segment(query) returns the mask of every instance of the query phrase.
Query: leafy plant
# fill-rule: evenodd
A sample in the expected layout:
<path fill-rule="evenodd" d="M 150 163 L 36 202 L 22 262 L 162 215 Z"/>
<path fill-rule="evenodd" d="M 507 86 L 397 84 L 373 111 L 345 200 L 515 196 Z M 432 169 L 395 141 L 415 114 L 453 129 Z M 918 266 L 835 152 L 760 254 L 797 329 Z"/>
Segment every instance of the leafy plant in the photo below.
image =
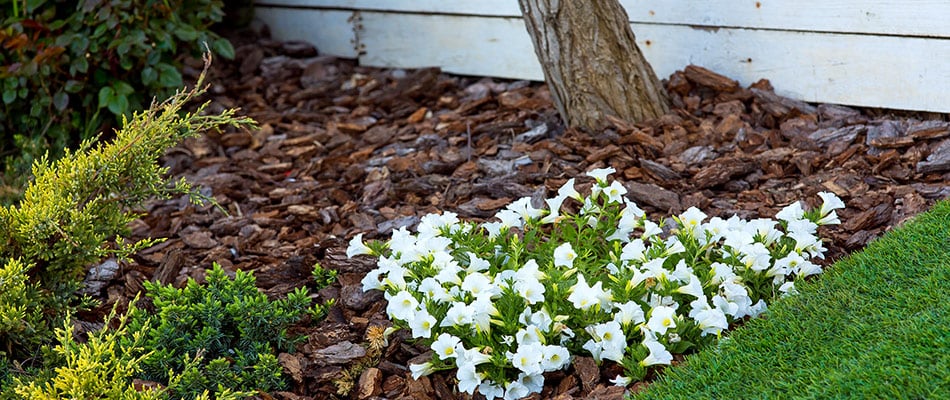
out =
<path fill-rule="evenodd" d="M 473 395 L 476 390 L 487 398 L 517 399 L 542 390 L 544 373 L 565 368 L 574 355 L 590 355 L 598 362 L 618 363 L 624 371 L 612 381 L 622 386 L 644 378 L 651 367 L 671 364 L 674 354 L 690 353 L 714 343 L 732 323 L 762 314 L 774 298 L 795 293 L 794 279 L 821 273 L 821 268 L 810 260 L 822 257 L 825 249 L 817 233 L 818 226 L 839 223 L 835 210 L 845 205 L 831 193 L 820 193 L 824 203 L 819 209 L 805 211 L 797 201 L 779 212 L 777 219 L 710 218 L 694 207 L 673 218 L 674 223 L 667 231 L 626 198 L 624 185 L 607 179 L 613 168 L 589 171 L 595 181 L 586 197 L 577 192 L 572 178 L 547 203 L 548 209 L 533 208 L 528 197 L 519 199 L 495 215 L 498 220 L 481 224 L 461 222 L 452 212 L 423 216 L 416 235 L 401 227 L 388 242 L 363 244 L 361 234 L 353 238 L 347 251 L 349 257 L 366 254 L 379 257 L 378 266 L 363 279 L 364 290 L 383 290 L 388 301 L 387 313 L 395 324 L 432 349 L 432 361 L 409 366 L 415 378 L 440 370 L 455 369 L 459 390 Z M 561 210 L 571 204 L 577 211 Z"/>
<path fill-rule="evenodd" d="M 7 178 L 13 179 L 26 173 L 31 163 L 49 150 L 52 160 L 63 156 L 62 150 L 94 137 L 101 127 L 118 125 L 121 117 L 142 109 L 155 96 L 164 98 L 183 85 L 180 54 L 203 52 L 205 42 L 216 53 L 227 58 L 233 57 L 233 49 L 228 41 L 209 31 L 209 27 L 223 18 L 223 2 L 219 0 L 184 1 L 180 0 L 94 0 L 72 1 L 34 0 L 0 0 L 0 10 L 13 10 L 0 21 L 0 95 L 0 154 L 8 165 Z"/>
<path fill-rule="evenodd" d="M 165 382 L 169 370 L 181 375 L 180 381 L 171 383 L 170 388 L 177 396 L 192 398 L 206 390 L 214 393 L 224 388 L 246 391 L 279 389 L 285 385 L 281 368 L 274 353 L 277 349 L 290 350 L 294 341 L 287 337 L 287 327 L 299 319 L 310 302 L 306 288 L 299 288 L 284 299 L 271 301 L 255 287 L 255 279 L 250 272 L 236 271 L 234 279 L 229 279 L 226 272 L 217 264 L 208 272 L 204 286 L 192 279 L 181 289 L 145 281 L 148 298 L 152 299 L 155 308 L 152 328 L 148 328 L 151 313 L 141 308 L 130 308 L 129 332 L 146 331 L 145 348 L 152 352 L 143 358 L 141 378 Z"/>
<path fill-rule="evenodd" d="M 37 360 L 40 346 L 51 341 L 54 328 L 62 325 L 67 315 L 78 306 L 76 292 L 81 285 L 85 267 L 107 256 L 122 258 L 156 241 L 146 240 L 133 243 L 122 239 L 128 232 L 128 224 L 140 215 L 134 209 L 150 198 L 197 193 L 183 180 L 169 186 L 166 169 L 156 163 L 166 150 L 183 139 L 204 131 L 229 125 L 244 126 L 252 124 L 251 119 L 234 117 L 235 110 L 228 110 L 219 115 L 202 115 L 207 104 L 199 106 L 195 112 L 181 114 L 183 105 L 203 93 L 201 78 L 193 91 L 181 92 L 143 112 L 135 112 L 109 143 L 93 144 L 92 139 L 86 140 L 77 151 L 66 151 L 64 157 L 50 164 L 44 157 L 33 164 L 34 179 L 27 188 L 21 202 L 15 206 L 0 207 L 0 357 L 6 357 L 7 363 Z"/>

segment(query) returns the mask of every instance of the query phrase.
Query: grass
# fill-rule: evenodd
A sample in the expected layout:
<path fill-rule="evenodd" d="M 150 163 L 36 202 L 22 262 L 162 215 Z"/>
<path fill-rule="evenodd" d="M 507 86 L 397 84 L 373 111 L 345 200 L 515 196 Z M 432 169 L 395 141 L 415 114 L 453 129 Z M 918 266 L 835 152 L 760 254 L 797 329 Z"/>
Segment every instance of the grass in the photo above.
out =
<path fill-rule="evenodd" d="M 665 370 L 659 380 L 632 399 L 773 399 L 830 399 L 834 398 L 897 399 L 950 399 L 950 201 L 943 201 L 927 212 L 872 243 L 863 251 L 838 262 L 821 278 L 799 286 L 800 295 L 774 303 L 766 318 L 752 321 L 734 332 L 717 347 L 689 357 L 684 365 Z"/>

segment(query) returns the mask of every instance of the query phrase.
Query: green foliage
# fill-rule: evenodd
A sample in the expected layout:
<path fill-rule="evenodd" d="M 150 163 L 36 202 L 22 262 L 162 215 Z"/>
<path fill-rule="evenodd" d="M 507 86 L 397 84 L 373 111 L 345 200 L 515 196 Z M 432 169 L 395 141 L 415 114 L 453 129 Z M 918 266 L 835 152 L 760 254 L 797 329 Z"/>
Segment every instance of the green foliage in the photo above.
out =
<path fill-rule="evenodd" d="M 122 316 L 119 320 L 119 328 L 114 330 L 105 329 L 92 333 L 86 343 L 77 343 L 73 337 L 71 324 L 67 319 L 60 328 L 56 328 L 56 336 L 59 344 L 51 349 L 50 363 L 60 365 L 55 368 L 55 374 L 47 374 L 26 382 L 17 378 L 14 393 L 24 399 L 50 400 L 67 398 L 76 399 L 159 399 L 165 397 L 162 390 L 148 390 L 138 391 L 130 384 L 132 376 L 138 371 L 140 363 L 144 356 L 130 356 L 134 353 L 141 352 L 144 335 L 140 332 L 128 333 L 125 324 L 126 318 Z M 115 316 L 114 309 L 106 321 L 112 320 Z M 125 346 L 119 347 L 120 337 L 126 342 Z"/>
<path fill-rule="evenodd" d="M 864 250 L 836 263 L 825 276 L 797 287 L 801 294 L 783 299 L 770 307 L 768 318 L 753 320 L 733 333 L 715 349 L 687 357 L 684 365 L 667 369 L 658 381 L 634 395 L 631 399 L 727 399 L 731 398 L 884 399 L 933 399 L 950 398 L 950 308 L 950 251 L 950 201 L 941 201 L 927 212 L 873 242 Z"/>
<path fill-rule="evenodd" d="M 170 369 L 181 375 L 180 379 L 169 384 L 176 395 L 191 398 L 206 390 L 214 393 L 220 390 L 218 386 L 239 390 L 269 390 L 282 388 L 284 384 L 280 366 L 273 352 L 279 349 L 290 350 L 293 343 L 287 336 L 287 327 L 299 319 L 311 301 L 305 288 L 299 288 L 284 299 L 271 301 L 256 288 L 253 273 L 237 271 L 232 281 L 218 264 L 208 272 L 204 286 L 191 279 L 183 289 L 146 282 L 147 296 L 152 299 L 155 310 L 153 314 L 141 308 L 130 308 L 130 331 L 135 332 L 146 329 L 150 316 L 154 316 L 144 347 L 153 351 L 142 362 L 142 378 L 164 382 Z"/>
<path fill-rule="evenodd" d="M 90 138 L 103 126 L 114 126 L 132 111 L 143 109 L 153 96 L 164 98 L 183 85 L 179 54 L 203 52 L 205 42 L 216 53 L 227 58 L 233 58 L 234 50 L 228 41 L 208 30 L 211 25 L 223 19 L 223 0 L 145 0 L 89 0 L 83 1 L 23 0 L 0 0 L 0 8 L 5 15 L 0 20 L 0 94 L 0 157 L 6 158 L 8 181 L 25 174 L 32 161 L 50 150 L 52 159 L 60 158 L 63 149 Z"/>
<path fill-rule="evenodd" d="M 190 113 L 180 114 L 183 105 L 203 92 L 200 79 L 197 88 L 188 92 L 179 93 L 143 112 L 136 112 L 129 120 L 123 119 L 123 128 L 115 133 L 115 139 L 109 143 L 93 144 L 91 139 L 84 142 L 78 151 L 67 153 L 59 160 L 51 164 L 44 158 L 33 164 L 34 181 L 27 188 L 20 204 L 0 208 L 0 348 L 0 356 L 16 362 L 35 358 L 40 344 L 51 341 L 54 328 L 62 325 L 67 315 L 77 304 L 75 292 L 81 284 L 85 267 L 107 256 L 123 257 L 156 241 L 126 242 L 122 237 L 128 233 L 128 224 L 139 215 L 133 210 L 149 198 L 194 192 L 184 180 L 170 187 L 167 178 L 167 168 L 159 167 L 157 160 L 169 148 L 183 139 L 199 132 L 227 125 L 247 125 L 253 123 L 248 118 L 234 118 L 234 109 L 219 115 L 202 115 L 205 105 Z"/>
<path fill-rule="evenodd" d="M 324 269 L 318 262 L 314 267 L 312 273 L 315 283 L 315 291 L 321 290 L 331 285 L 336 281 L 338 272 L 335 270 Z M 315 304 L 306 311 L 311 317 L 311 321 L 319 321 L 325 318 L 328 314 L 330 309 L 335 303 L 335 299 L 327 299 L 323 304 L 317 303 Z"/>

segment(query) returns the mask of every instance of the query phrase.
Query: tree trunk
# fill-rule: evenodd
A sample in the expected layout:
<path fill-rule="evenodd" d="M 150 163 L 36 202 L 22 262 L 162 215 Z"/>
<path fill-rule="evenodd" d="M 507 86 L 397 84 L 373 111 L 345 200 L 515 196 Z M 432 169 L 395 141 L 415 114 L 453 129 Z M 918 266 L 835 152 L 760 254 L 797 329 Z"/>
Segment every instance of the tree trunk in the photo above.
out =
<path fill-rule="evenodd" d="M 617 0 L 519 0 L 525 22 L 541 64 L 556 107 L 568 126 L 594 131 L 602 129 L 607 124 L 606 115 L 612 115 L 623 120 L 634 122 L 657 117 L 669 111 L 667 94 L 652 69 L 638 48 L 626 13 Z"/>

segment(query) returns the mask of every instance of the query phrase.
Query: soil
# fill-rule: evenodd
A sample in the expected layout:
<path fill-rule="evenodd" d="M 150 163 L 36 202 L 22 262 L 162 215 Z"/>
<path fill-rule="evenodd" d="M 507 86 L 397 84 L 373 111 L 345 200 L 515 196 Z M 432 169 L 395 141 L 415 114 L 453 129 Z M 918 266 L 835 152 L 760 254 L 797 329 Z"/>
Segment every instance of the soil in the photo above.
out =
<path fill-rule="evenodd" d="M 359 67 L 352 61 L 323 56 L 307 44 L 238 36 L 235 61 L 215 60 L 208 97 L 212 111 L 237 106 L 260 123 L 257 130 L 208 133 L 170 150 L 162 161 L 176 179 L 183 176 L 216 200 L 228 213 L 208 205 L 196 207 L 183 198 L 154 202 L 132 226 L 134 237 L 166 237 L 168 241 L 140 253 L 92 291 L 105 299 L 99 311 L 136 296 L 146 279 L 182 286 L 189 277 L 201 280 L 214 261 L 228 270 L 252 270 L 262 291 L 277 298 L 300 286 L 314 287 L 311 272 L 315 263 L 339 272 L 338 282 L 314 295 L 315 301 L 337 300 L 325 321 L 302 321 L 293 332 L 307 337 L 294 354 L 281 354 L 280 361 L 293 382 L 287 391 L 260 395 L 264 398 L 307 399 L 345 398 L 468 399 L 454 389 L 453 374 L 437 374 L 414 381 L 409 376 L 407 362 L 425 351 L 395 334 L 377 362 L 365 350 L 368 327 L 389 326 L 381 293 L 363 293 L 359 281 L 375 265 L 370 257 L 346 258 L 347 240 L 359 232 L 367 239 L 387 239 L 394 227 L 413 225 L 425 214 L 450 210 L 467 219 L 484 220 L 518 197 L 549 198 L 569 177 L 588 184 L 583 172 L 611 165 L 629 190 L 628 195 L 656 220 L 695 205 L 711 216 L 769 217 L 799 198 L 814 206 L 819 191 L 831 191 L 846 201 L 839 226 L 821 228 L 829 240 L 826 263 L 837 260 L 950 195 L 950 124 L 945 116 L 865 110 L 829 104 L 809 104 L 777 96 L 766 79 L 747 87 L 700 67 L 690 66 L 665 80 L 675 110 L 655 120 L 635 123 L 615 120 L 603 131 L 587 133 L 565 127 L 553 107 L 549 90 L 541 83 L 446 75 L 435 69 L 402 70 Z M 545 391 L 533 398 L 621 399 L 623 391 L 606 381 L 618 372 L 611 368 L 598 369 L 589 358 L 579 357 L 569 370 L 547 375 Z M 338 395 L 340 381 L 352 387 L 348 395 Z"/>

